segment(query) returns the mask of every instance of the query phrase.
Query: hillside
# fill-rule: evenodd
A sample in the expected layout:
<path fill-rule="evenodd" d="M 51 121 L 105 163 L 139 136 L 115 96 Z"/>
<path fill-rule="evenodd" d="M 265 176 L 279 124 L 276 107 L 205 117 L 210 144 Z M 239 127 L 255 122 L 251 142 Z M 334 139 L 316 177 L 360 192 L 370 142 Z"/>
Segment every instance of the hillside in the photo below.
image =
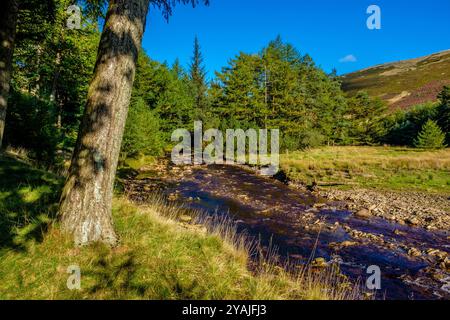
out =
<path fill-rule="evenodd" d="M 370 95 L 379 97 L 386 101 L 392 109 L 405 109 L 414 105 L 435 100 L 437 95 L 441 90 L 443 85 L 450 85 L 450 50 L 446 50 L 435 54 L 419 58 L 401 61 L 379 65 L 352 73 L 343 76 L 343 81 L 342 88 L 351 95 L 361 90 L 367 91 Z"/>

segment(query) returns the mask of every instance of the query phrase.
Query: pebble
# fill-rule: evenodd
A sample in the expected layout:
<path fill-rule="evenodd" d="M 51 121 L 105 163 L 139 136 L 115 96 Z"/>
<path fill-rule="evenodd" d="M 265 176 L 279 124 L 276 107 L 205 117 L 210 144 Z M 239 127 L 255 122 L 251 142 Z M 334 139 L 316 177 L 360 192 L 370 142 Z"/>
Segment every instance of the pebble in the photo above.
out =
<path fill-rule="evenodd" d="M 312 267 L 317 268 L 324 268 L 328 266 L 327 262 L 325 258 L 316 258 L 311 264 Z"/>
<path fill-rule="evenodd" d="M 415 257 L 418 257 L 422 255 L 422 252 L 419 250 L 415 248 L 412 248 L 408 251 L 408 255 Z"/>
<path fill-rule="evenodd" d="M 188 222 L 192 221 L 192 217 L 191 216 L 183 215 L 179 217 L 180 221 L 184 222 Z"/>
<path fill-rule="evenodd" d="M 356 216 L 362 218 L 370 218 L 371 216 L 371 214 L 369 210 L 364 208 L 355 213 Z"/>
<path fill-rule="evenodd" d="M 416 218 L 412 217 L 414 218 L 409 218 L 405 220 L 406 223 L 413 226 L 416 226 L 420 224 L 420 221 Z"/>

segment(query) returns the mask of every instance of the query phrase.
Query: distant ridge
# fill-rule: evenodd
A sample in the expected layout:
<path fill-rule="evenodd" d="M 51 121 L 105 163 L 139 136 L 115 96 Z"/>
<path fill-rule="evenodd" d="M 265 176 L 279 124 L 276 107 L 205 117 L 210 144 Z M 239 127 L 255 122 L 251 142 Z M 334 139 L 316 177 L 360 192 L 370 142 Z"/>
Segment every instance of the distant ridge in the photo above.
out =
<path fill-rule="evenodd" d="M 342 89 L 350 95 L 353 95 L 362 90 L 366 91 L 372 96 L 379 97 L 388 103 L 391 109 L 406 109 L 418 104 L 434 101 L 444 85 L 450 85 L 450 50 L 447 50 L 422 57 L 383 64 L 378 65 L 351 73 L 342 76 Z"/>

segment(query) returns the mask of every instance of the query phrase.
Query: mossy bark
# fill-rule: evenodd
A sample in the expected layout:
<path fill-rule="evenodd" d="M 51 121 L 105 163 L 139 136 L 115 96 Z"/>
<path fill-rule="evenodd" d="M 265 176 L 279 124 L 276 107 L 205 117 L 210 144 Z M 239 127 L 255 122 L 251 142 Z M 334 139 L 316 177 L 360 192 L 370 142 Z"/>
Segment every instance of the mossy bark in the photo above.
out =
<path fill-rule="evenodd" d="M 112 202 L 114 181 L 135 73 L 137 59 L 145 27 L 147 13 L 150 0 L 111 0 L 109 6 L 104 28 L 102 34 L 93 79 L 89 88 L 87 101 L 67 180 L 62 193 L 59 212 L 63 231 L 72 235 L 77 245 L 83 245 L 95 242 L 101 242 L 113 245 L 117 244 L 117 237 L 114 231 L 112 217 Z"/>

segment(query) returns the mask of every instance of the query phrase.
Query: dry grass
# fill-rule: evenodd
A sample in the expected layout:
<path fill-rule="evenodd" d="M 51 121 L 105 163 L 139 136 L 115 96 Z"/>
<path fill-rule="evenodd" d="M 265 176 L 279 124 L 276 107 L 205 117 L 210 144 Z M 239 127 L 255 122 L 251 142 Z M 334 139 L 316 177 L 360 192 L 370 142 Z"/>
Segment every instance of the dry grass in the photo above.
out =
<path fill-rule="evenodd" d="M 281 155 L 281 166 L 292 179 L 306 183 L 315 181 L 321 185 L 335 185 L 343 187 L 356 186 L 381 188 L 385 189 L 426 191 L 440 193 L 450 193 L 450 149 L 434 151 L 429 151 L 407 148 L 381 147 L 324 147 L 303 152 Z"/>
<path fill-rule="evenodd" d="M 81 248 L 74 248 L 71 241 L 59 232 L 58 224 L 54 219 L 55 202 L 58 198 L 58 179 L 47 172 L 36 170 L 11 158 L 4 159 L 0 156 L 0 194 L 2 201 L 0 211 L 2 234 L 7 237 L 0 244 L 0 299 L 320 299 L 354 299 L 360 296 L 357 289 L 332 269 L 318 271 L 306 268 L 287 268 L 274 263 L 274 256 L 265 257 L 256 262 L 251 259 L 256 247 L 237 234 L 232 226 L 225 220 L 215 220 L 201 214 L 168 204 L 160 197 L 153 197 L 146 206 L 140 207 L 121 197 L 115 199 L 113 212 L 116 230 L 120 238 L 120 245 L 113 249 L 97 244 Z M 81 290 L 72 291 L 67 288 L 68 266 L 79 265 L 81 272 Z"/>

